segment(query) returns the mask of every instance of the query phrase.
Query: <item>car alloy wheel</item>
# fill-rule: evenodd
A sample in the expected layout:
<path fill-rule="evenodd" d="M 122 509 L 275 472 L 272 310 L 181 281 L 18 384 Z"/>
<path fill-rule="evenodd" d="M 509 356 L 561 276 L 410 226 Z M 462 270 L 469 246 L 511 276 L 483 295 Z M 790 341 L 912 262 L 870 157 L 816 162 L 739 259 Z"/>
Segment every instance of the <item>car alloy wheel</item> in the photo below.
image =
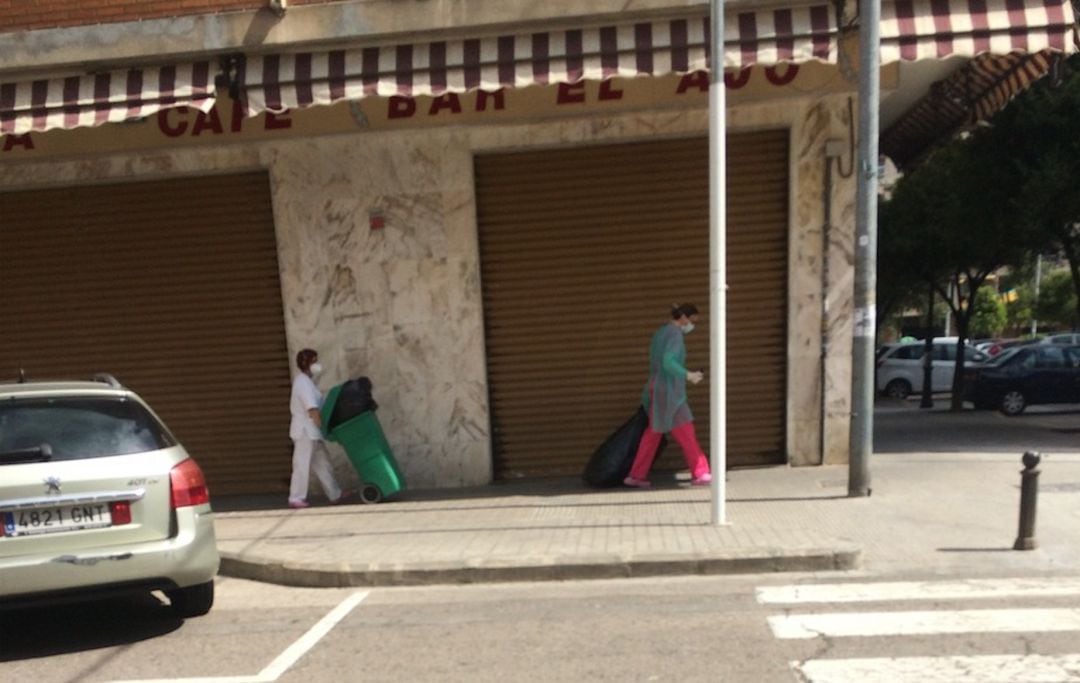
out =
<path fill-rule="evenodd" d="M 889 398 L 900 399 L 906 399 L 910 394 L 912 390 L 911 385 L 906 381 L 899 378 L 888 383 L 885 389 L 885 393 Z"/>
<path fill-rule="evenodd" d="M 1014 416 L 1021 414 L 1024 410 L 1026 406 L 1026 400 L 1022 392 L 1018 390 L 1010 390 L 1003 395 L 1001 401 L 1001 410 L 1005 415 Z"/>

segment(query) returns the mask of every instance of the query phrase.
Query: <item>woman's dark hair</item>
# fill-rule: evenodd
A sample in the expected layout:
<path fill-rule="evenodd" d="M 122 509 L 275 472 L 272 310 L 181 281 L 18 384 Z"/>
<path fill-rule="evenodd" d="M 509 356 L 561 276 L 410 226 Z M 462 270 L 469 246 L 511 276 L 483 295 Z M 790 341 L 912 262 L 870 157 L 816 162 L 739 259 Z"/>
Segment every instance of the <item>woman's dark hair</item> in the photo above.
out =
<path fill-rule="evenodd" d="M 306 372 L 318 355 L 317 352 L 309 348 L 305 348 L 298 352 L 296 359 L 296 364 L 299 369 Z"/>
<path fill-rule="evenodd" d="M 678 319 L 684 316 L 688 317 L 694 315 L 698 315 L 698 308 L 693 304 L 688 303 L 684 304 L 675 305 L 672 310 L 672 319 Z"/>

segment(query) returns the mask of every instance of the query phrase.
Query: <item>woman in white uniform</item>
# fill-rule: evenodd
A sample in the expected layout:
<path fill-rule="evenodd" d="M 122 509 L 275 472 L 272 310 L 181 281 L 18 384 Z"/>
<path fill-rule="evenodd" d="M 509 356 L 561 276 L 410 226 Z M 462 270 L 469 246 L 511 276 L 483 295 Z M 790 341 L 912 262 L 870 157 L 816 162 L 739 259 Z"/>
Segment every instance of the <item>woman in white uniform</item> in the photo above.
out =
<path fill-rule="evenodd" d="M 322 437 L 320 408 L 322 404 L 322 396 L 313 379 L 322 371 L 317 352 L 311 349 L 303 349 L 297 354 L 296 363 L 300 372 L 295 376 L 292 386 L 290 406 L 291 413 L 290 438 L 294 441 L 293 465 L 288 506 L 295 509 L 310 507 L 307 499 L 310 472 L 314 471 L 315 475 L 331 503 L 337 503 L 347 497 L 336 481 Z"/>

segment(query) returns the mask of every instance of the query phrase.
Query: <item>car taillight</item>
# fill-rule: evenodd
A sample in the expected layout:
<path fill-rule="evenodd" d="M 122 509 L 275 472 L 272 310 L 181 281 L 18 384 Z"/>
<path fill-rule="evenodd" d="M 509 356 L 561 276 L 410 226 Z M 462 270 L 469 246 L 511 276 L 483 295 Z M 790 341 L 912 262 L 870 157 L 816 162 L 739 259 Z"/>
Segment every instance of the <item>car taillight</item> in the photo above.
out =
<path fill-rule="evenodd" d="M 132 520 L 131 507 L 130 502 L 126 501 L 115 501 L 109 504 L 111 515 L 111 521 L 113 526 L 130 524 Z"/>
<path fill-rule="evenodd" d="M 171 469 L 170 473 L 171 495 L 171 504 L 173 509 L 209 503 L 209 494 L 203 473 L 194 460 L 188 458 Z"/>

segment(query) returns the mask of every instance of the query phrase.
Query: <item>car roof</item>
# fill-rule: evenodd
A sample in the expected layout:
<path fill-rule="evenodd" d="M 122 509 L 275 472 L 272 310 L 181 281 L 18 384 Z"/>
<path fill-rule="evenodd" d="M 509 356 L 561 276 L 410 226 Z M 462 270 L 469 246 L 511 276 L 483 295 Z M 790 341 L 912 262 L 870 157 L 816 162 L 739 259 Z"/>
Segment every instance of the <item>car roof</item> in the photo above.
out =
<path fill-rule="evenodd" d="M 958 338 L 953 336 L 954 337 L 935 337 L 932 339 L 932 343 L 937 344 L 958 344 Z M 926 340 L 924 339 L 915 339 L 903 342 L 897 342 L 898 344 L 907 345 L 911 345 L 915 344 L 924 345 Z M 967 340 L 970 345 L 971 340 Z"/>
<path fill-rule="evenodd" d="M 100 381 L 33 381 L 31 382 L 8 382 L 0 383 L 0 397 L 9 398 L 55 396 L 131 396 L 132 392 L 118 384 L 114 385 Z"/>

